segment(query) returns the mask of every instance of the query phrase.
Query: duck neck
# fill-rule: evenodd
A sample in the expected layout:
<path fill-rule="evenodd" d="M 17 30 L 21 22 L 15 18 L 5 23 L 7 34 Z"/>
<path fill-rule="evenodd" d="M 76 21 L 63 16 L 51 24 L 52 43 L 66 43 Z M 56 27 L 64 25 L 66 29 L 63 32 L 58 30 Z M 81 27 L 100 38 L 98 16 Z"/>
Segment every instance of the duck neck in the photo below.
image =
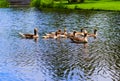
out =
<path fill-rule="evenodd" d="M 76 32 L 76 31 L 74 31 L 73 34 L 74 37 Z"/>
<path fill-rule="evenodd" d="M 58 32 L 55 32 L 55 36 L 59 35 L 58 34 Z"/>
<path fill-rule="evenodd" d="M 84 30 L 84 33 L 88 33 L 87 30 Z"/>
<path fill-rule="evenodd" d="M 84 36 L 84 41 L 87 42 L 88 42 L 87 35 L 87 33 L 85 33 Z"/>
<path fill-rule="evenodd" d="M 37 30 L 34 30 L 34 35 L 38 35 L 38 34 Z"/>
<path fill-rule="evenodd" d="M 81 32 L 83 32 L 83 28 L 82 27 Z"/>
<path fill-rule="evenodd" d="M 94 31 L 95 36 L 97 31 L 95 30 L 94 30 Z"/>

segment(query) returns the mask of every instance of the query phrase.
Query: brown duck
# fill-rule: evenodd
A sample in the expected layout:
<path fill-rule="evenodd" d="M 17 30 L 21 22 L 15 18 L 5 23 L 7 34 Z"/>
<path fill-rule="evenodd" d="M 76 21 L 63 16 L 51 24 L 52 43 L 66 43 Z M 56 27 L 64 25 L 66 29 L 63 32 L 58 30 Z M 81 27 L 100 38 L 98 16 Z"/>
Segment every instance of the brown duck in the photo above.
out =
<path fill-rule="evenodd" d="M 94 29 L 94 33 L 88 33 L 88 37 L 92 37 L 96 38 L 97 36 L 97 29 Z"/>
<path fill-rule="evenodd" d="M 74 36 L 71 36 L 70 39 L 72 42 L 77 43 L 87 43 L 88 41 L 87 37 L 87 33 L 84 33 L 84 37 L 82 38 Z M 75 36 L 75 32 L 73 32 L 74 34 Z"/>
<path fill-rule="evenodd" d="M 34 28 L 34 34 L 28 34 L 30 33 L 26 34 L 20 32 L 18 33 L 22 36 L 21 37 L 29 39 L 38 38 L 39 37 L 38 33 L 38 29 L 36 28 Z"/>

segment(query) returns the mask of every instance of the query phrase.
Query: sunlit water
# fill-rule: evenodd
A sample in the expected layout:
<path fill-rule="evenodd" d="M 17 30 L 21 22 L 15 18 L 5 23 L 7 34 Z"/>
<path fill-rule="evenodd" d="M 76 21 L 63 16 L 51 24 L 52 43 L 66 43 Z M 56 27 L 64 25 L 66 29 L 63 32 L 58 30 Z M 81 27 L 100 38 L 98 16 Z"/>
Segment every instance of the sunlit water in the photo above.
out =
<path fill-rule="evenodd" d="M 82 11 L 60 10 L 38 10 L 34 8 L 1 8 L 0 11 L 0 81 L 120 81 L 120 12 L 115 12 L 95 11 Z M 52 32 L 58 29 L 64 29 L 64 27 L 66 27 L 68 32 L 72 32 L 74 30 L 80 31 L 81 28 L 85 26 L 88 31 L 89 32 L 93 32 L 93 29 L 96 28 L 98 29 L 98 35 L 97 39 L 89 38 L 88 39 L 87 47 L 85 49 L 83 44 L 77 44 L 73 43 L 68 39 L 61 39 L 57 40 L 53 39 L 44 39 L 41 37 L 47 33 Z M 33 33 L 33 30 L 36 26 L 39 30 L 39 33 L 40 37 L 37 42 L 31 39 L 23 39 L 19 36 L 18 32 L 31 33 Z"/>

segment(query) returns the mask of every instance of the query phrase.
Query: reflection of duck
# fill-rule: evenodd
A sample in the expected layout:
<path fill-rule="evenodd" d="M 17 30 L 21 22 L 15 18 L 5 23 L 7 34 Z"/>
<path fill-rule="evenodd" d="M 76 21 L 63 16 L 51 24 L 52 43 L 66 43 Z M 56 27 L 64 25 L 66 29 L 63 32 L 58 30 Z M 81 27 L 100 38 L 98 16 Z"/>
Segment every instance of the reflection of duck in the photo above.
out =
<path fill-rule="evenodd" d="M 26 34 L 19 32 L 20 35 L 24 38 L 33 39 L 34 38 L 38 38 L 39 37 L 38 33 L 38 29 L 36 28 L 34 28 L 34 34 Z"/>
<path fill-rule="evenodd" d="M 72 42 L 79 43 L 87 43 L 88 42 L 87 37 L 87 33 L 85 33 L 83 38 L 81 38 L 74 36 L 70 37 L 70 39 Z"/>
<path fill-rule="evenodd" d="M 94 33 L 90 34 L 92 33 L 88 33 L 89 38 L 90 37 L 92 37 L 96 38 L 97 34 L 97 29 L 94 29 Z"/>

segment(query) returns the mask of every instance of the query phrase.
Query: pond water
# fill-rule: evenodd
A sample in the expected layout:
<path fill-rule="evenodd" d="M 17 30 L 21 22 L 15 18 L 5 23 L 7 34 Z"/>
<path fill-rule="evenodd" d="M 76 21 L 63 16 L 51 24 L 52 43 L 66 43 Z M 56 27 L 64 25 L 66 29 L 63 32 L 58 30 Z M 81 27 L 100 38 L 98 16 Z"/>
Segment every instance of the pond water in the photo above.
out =
<path fill-rule="evenodd" d="M 75 10 L 77 11 L 67 10 L 54 10 L 50 9 L 38 10 L 35 8 L 1 8 L 0 11 L 0 81 L 120 81 L 120 12 L 95 11 L 83 11 Z M 64 27 L 66 27 L 68 32 L 72 32 L 74 30 L 80 31 L 81 27 L 85 27 L 88 32 L 93 32 L 93 29 L 96 28 L 98 29 L 98 34 L 97 39 L 89 38 L 88 39 L 87 47 L 85 49 L 83 44 L 79 44 L 73 43 L 68 39 L 61 39 L 57 40 L 53 39 L 44 39 L 41 37 L 47 33 L 52 32 L 57 30 L 58 29 L 64 29 Z M 33 30 L 36 26 L 39 30 L 39 33 L 40 37 L 36 42 L 32 39 L 23 39 L 19 36 L 18 32 L 31 33 L 33 33 Z"/>

